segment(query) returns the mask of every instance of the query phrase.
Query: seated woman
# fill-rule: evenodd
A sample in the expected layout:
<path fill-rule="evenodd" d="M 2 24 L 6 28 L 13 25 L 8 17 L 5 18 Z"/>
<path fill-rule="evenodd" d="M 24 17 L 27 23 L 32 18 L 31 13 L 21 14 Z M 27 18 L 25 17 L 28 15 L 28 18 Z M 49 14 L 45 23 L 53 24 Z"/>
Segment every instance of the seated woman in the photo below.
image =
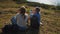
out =
<path fill-rule="evenodd" d="M 16 15 L 13 17 L 12 17 L 11 21 L 13 25 L 17 25 L 19 28 L 19 30 L 24 31 L 28 28 L 27 25 L 28 20 L 28 16 L 25 14 L 26 10 L 24 7 L 21 7 L 18 12 L 17 15 Z"/>

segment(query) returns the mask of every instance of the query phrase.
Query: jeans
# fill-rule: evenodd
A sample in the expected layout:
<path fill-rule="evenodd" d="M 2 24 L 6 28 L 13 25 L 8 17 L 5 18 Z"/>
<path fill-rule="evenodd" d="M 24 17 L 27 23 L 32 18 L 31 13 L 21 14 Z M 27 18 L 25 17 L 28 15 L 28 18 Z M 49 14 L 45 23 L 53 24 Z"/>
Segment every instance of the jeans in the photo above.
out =
<path fill-rule="evenodd" d="M 23 26 L 18 26 L 18 29 L 21 31 L 26 31 L 27 29 L 27 27 Z"/>

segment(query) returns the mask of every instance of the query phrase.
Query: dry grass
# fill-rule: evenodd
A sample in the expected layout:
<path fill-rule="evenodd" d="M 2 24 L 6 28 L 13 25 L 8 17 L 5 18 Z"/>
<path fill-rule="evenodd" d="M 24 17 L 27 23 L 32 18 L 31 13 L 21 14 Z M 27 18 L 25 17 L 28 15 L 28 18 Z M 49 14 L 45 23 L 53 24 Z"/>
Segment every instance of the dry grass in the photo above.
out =
<path fill-rule="evenodd" d="M 52 10 L 47 10 L 43 9 L 43 12 L 41 9 L 41 21 L 43 22 L 43 26 L 41 26 L 40 30 L 41 28 L 41 33 L 46 34 L 60 34 L 60 16 L 56 14 L 59 14 Z"/>
<path fill-rule="evenodd" d="M 42 9 L 41 7 L 41 21 L 43 24 L 43 26 L 40 26 L 39 34 L 60 34 L 60 11 L 59 13 L 60 9 L 59 11 L 52 10 Z M 5 25 L 10 23 L 11 22 L 10 19 L 13 18 L 11 17 L 15 15 L 15 10 L 16 12 L 18 8 L 17 7 L 24 5 L 26 4 L 21 4 L 19 5 L 13 2 L 8 2 L 4 3 L 6 2 L 2 3 L 0 1 L 0 12 L 5 12 L 5 11 L 8 13 L 4 14 L 6 13 L 0 14 L 0 28 L 1 28 L 3 28 L 4 26 Z M 29 10 L 34 8 L 31 7 L 26 9 L 28 10 L 26 11 L 30 11 Z M 14 13 L 9 13 L 12 11 Z M 0 29 L 0 33 L 1 31 L 1 29 Z M 7 12 L 8 10 L 9 12 Z M 35 33 L 35 32 L 34 31 L 34 33 Z M 31 34 L 31 33 L 30 32 L 30 34 Z"/>
<path fill-rule="evenodd" d="M 40 31 L 39 29 L 40 33 L 41 34 L 60 34 L 60 16 L 56 14 L 59 14 L 57 13 L 53 10 L 49 10 L 43 9 L 41 7 L 41 21 L 43 24 L 43 26 L 40 26 Z M 7 23 L 10 23 L 10 20 L 13 15 L 16 15 L 14 14 L 1 14 L 0 17 L 0 28 L 5 27 L 3 26 Z"/>

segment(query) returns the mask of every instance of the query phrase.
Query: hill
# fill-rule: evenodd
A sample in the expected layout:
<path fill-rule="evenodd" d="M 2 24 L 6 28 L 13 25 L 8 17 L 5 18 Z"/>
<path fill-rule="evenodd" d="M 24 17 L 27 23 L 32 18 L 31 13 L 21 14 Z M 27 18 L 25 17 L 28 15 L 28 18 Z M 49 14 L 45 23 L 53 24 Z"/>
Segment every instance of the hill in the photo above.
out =
<path fill-rule="evenodd" d="M 43 27 L 42 24 L 40 27 L 39 34 L 60 34 L 60 10 L 57 10 L 56 6 L 53 6 L 42 4 L 37 3 L 33 2 L 26 2 L 16 3 L 16 1 L 8 0 L 9 1 L 5 0 L 0 0 L 1 1 L 0 4 L 0 32 L 2 32 L 1 29 L 2 28 L 6 25 L 11 23 L 10 19 L 16 14 L 16 11 L 21 7 L 19 6 L 23 6 L 23 5 L 28 7 L 26 8 L 29 13 L 29 10 L 34 8 L 36 6 L 40 6 L 40 11 L 41 9 L 40 13 L 41 11 L 41 22 L 43 23 Z M 32 34 L 31 31 L 30 34 Z M 26 0 L 24 0 L 24 1 L 25 1 Z M 59 9 L 59 6 L 58 7 Z M 55 11 L 55 9 L 56 9 L 56 10 Z M 27 33 L 28 33 L 28 32 L 27 31 Z M 34 31 L 34 33 L 35 33 L 35 32 Z"/>

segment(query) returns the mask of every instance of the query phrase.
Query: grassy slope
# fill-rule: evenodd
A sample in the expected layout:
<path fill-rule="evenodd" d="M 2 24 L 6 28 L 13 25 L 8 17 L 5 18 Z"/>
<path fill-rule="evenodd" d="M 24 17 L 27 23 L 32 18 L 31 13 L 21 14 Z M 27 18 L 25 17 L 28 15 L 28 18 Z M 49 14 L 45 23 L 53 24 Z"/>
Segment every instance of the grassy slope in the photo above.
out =
<path fill-rule="evenodd" d="M 42 9 L 42 8 L 40 8 L 41 9 L 41 22 L 43 23 L 43 26 L 41 26 L 39 31 L 40 31 L 40 34 L 60 34 L 60 16 L 59 13 L 56 12 L 53 10 Z M 18 8 L 16 8 L 16 6 L 15 5 L 17 5 L 18 6 L 16 3 L 13 2 L 11 3 L 8 2 L 8 4 L 3 3 L 3 4 L 1 2 L 0 11 L 7 11 L 7 10 L 10 11 L 10 10 L 14 12 L 16 11 L 16 9 L 18 9 Z M 16 14 L 0 14 L 0 28 L 4 27 L 4 26 L 6 23 L 10 23 L 10 19 L 11 19 L 11 17 Z M 22 4 L 22 5 L 25 5 L 25 4 Z M 5 7 L 5 8 L 2 8 L 2 7 Z M 30 10 L 32 7 L 30 7 Z M 29 10 L 28 7 L 27 10 Z M 8 6 L 8 8 L 6 8 Z M 21 6 L 21 5 L 18 5 Z M 13 7 L 13 9 L 12 8 Z M 5 5 L 4 4 L 5 4 Z M 14 5 L 13 4 L 14 4 Z M 3 6 L 2 5 L 3 5 Z M 6 5 L 7 5 L 7 6 Z M 2 7 L 1 6 L 2 6 Z M 15 6 L 15 7 L 14 6 Z M 9 12 L 8 12 L 9 13 Z M 1 31 L 1 30 L 0 30 Z"/>
<path fill-rule="evenodd" d="M 41 32 L 44 32 L 44 34 L 59 34 L 60 32 L 60 23 L 59 19 L 60 21 L 60 16 L 56 13 L 54 13 L 56 12 L 52 10 L 48 10 L 42 9 L 42 11 L 41 16 L 42 14 L 41 19 L 42 23 L 43 21 L 43 26 L 41 26 Z"/>

